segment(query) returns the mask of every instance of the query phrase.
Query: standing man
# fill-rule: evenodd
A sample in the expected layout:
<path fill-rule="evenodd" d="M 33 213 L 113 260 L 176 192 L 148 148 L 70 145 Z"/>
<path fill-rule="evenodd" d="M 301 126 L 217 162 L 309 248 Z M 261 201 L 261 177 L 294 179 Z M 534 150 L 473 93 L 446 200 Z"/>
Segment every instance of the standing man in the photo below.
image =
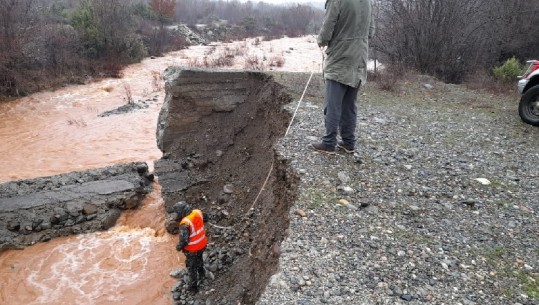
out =
<path fill-rule="evenodd" d="M 318 39 L 318 46 L 327 47 L 325 51 L 327 55 L 324 70 L 324 77 L 326 81 L 326 93 L 324 103 L 325 127 L 326 131 L 320 143 L 311 144 L 312 148 L 317 151 L 334 155 L 336 146 L 348 153 L 354 153 L 356 140 L 355 133 L 357 114 L 356 101 L 358 92 L 361 85 L 365 84 L 367 76 L 368 46 L 368 41 L 374 34 L 374 22 L 372 16 L 373 5 L 371 0 L 327 0 L 325 6 L 326 12 L 323 24 Z M 337 142 L 337 136 L 340 130 L 341 141 Z"/>
<path fill-rule="evenodd" d="M 196 209 L 192 209 L 190 205 L 184 202 L 178 202 L 173 208 L 181 220 L 179 226 L 179 241 L 176 247 L 176 251 L 183 251 L 186 259 L 186 266 L 188 270 L 189 278 L 188 289 L 192 292 L 196 293 L 198 290 L 199 282 L 203 281 L 205 277 L 205 272 L 203 260 L 203 253 L 206 248 L 207 242 L 204 226 L 204 222 L 207 221 L 206 216 L 201 210 Z"/>

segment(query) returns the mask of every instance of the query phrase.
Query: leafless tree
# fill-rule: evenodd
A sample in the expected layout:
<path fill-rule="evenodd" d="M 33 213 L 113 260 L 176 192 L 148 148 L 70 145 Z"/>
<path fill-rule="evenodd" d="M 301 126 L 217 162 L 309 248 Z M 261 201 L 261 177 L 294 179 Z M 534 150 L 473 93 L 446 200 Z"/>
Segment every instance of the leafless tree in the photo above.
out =
<path fill-rule="evenodd" d="M 18 80 L 16 76 L 18 68 L 21 63 L 19 59 L 23 58 L 20 53 L 27 41 L 32 39 L 37 23 L 37 15 L 33 0 L 0 0 L 0 94 L 7 93 L 17 93 L 17 86 Z"/>
<path fill-rule="evenodd" d="M 377 35 L 374 44 L 378 52 L 382 54 L 389 63 L 402 65 L 413 68 L 425 73 L 439 76 L 448 81 L 461 81 L 465 74 L 486 59 L 492 57 L 494 42 L 490 36 L 492 11 L 484 4 L 485 0 L 470 0 L 450 1 L 428 0 L 377 0 L 377 8 L 379 15 Z"/>
<path fill-rule="evenodd" d="M 498 0 L 467 0 L 451 1 L 429 0 L 376 0 L 377 34 L 372 44 L 377 52 L 385 63 L 416 69 L 421 72 L 437 76 L 449 82 L 461 82 L 468 73 L 480 69 L 488 70 L 493 66 L 514 55 L 521 59 L 539 56 L 539 32 L 534 28 L 539 22 L 539 1 L 517 0 L 510 1 Z"/>
<path fill-rule="evenodd" d="M 291 36 L 304 35 L 308 32 L 309 27 L 314 23 L 315 10 L 311 7 L 306 5 L 295 4 L 297 5 L 290 6 L 284 11 L 282 15 L 282 22 L 288 26 L 286 28 L 288 33 L 292 33 Z"/>

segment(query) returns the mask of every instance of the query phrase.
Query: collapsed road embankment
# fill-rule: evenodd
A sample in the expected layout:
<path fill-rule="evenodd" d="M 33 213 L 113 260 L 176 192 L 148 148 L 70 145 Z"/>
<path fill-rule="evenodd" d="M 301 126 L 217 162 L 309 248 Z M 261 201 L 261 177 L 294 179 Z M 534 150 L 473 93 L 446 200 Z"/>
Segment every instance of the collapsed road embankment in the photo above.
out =
<path fill-rule="evenodd" d="M 11 181 L 0 185 L 0 251 L 11 248 L 20 248 L 57 237 L 108 229 L 113 226 L 120 215 L 120 211 L 137 207 L 145 195 L 152 190 L 153 175 L 148 172 L 148 167 L 146 163 L 130 163 L 91 170 L 26 180 Z"/>
<path fill-rule="evenodd" d="M 272 146 L 283 136 L 291 116 L 283 107 L 293 101 L 286 91 L 267 74 L 255 72 L 233 72 L 198 70 L 184 70 L 178 67 L 170 67 L 165 72 L 166 90 L 167 94 L 159 118 L 157 133 L 158 146 L 163 152 L 163 158 L 156 163 L 155 170 L 162 188 L 162 193 L 168 214 L 167 229 L 173 234 L 177 229 L 177 215 L 170 209 L 177 201 L 187 201 L 195 207 L 203 209 L 209 216 L 210 220 L 206 227 L 209 239 L 205 263 L 211 275 L 195 296 L 187 292 L 183 280 L 174 288 L 173 297 L 177 304 L 254 304 L 266 286 L 270 277 L 276 270 L 280 251 L 279 246 L 286 233 L 289 209 L 296 197 L 298 177 L 290 168 L 288 160 L 279 156 Z"/>

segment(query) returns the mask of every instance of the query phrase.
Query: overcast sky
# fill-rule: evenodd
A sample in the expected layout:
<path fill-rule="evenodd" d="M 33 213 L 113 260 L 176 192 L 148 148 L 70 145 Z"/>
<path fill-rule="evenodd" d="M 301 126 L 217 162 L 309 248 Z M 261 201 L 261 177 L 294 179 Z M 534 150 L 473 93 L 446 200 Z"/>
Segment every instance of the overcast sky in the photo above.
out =
<path fill-rule="evenodd" d="M 263 2 L 275 4 L 297 3 L 306 3 L 313 2 L 311 3 L 320 2 L 325 2 L 325 0 L 262 0 Z M 259 2 L 259 0 L 258 0 L 250 0 L 255 4 Z M 238 0 L 242 2 L 246 2 L 249 0 Z"/>
<path fill-rule="evenodd" d="M 326 0 L 262 0 L 262 2 L 279 5 L 298 4 L 296 3 L 305 4 L 311 3 L 311 6 L 321 9 L 324 9 L 324 5 Z M 251 2 L 255 5 L 259 2 L 261 1 L 259 0 L 251 0 Z M 246 2 L 250 0 L 237 0 L 241 2 Z"/>

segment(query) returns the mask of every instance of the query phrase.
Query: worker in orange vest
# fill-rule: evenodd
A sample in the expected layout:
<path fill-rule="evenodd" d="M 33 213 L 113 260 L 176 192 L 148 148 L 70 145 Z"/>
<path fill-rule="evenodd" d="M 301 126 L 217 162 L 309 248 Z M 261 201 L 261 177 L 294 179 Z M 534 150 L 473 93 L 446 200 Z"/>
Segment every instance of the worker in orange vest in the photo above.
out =
<path fill-rule="evenodd" d="M 189 278 L 188 289 L 192 292 L 196 293 L 198 290 L 199 283 L 203 281 L 205 277 L 205 272 L 203 260 L 203 253 L 206 248 L 207 242 L 207 238 L 205 233 L 204 224 L 207 220 L 207 216 L 199 209 L 193 209 L 187 202 L 181 202 L 174 205 L 174 210 L 178 215 L 178 219 L 181 219 L 179 226 L 179 242 L 176 247 L 176 251 L 183 251 L 186 258 L 186 266 L 188 270 Z"/>

